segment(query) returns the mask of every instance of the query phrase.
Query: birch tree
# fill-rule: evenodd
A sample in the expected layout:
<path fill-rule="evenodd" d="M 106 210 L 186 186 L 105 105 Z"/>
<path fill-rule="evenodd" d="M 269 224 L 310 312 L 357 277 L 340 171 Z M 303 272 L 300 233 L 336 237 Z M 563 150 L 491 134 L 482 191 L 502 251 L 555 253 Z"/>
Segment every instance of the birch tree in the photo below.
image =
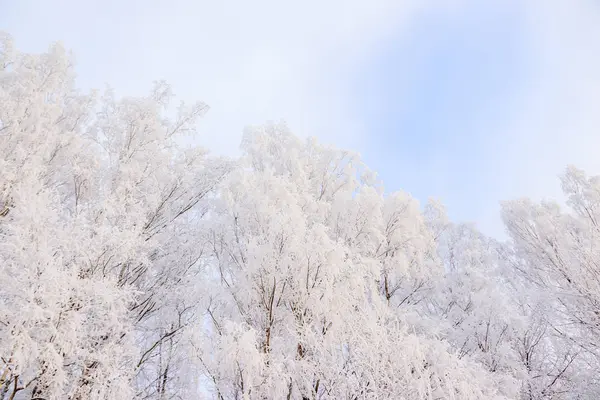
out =
<path fill-rule="evenodd" d="M 215 213 L 214 224 L 206 239 L 213 248 L 212 292 L 206 302 L 206 323 L 196 341 L 196 355 L 216 398 L 361 399 L 389 398 L 410 399 L 459 398 L 500 398 L 493 376 L 480 370 L 469 360 L 459 360 L 443 342 L 416 329 L 407 316 L 409 303 L 418 303 L 424 283 L 442 270 L 435 262 L 433 242 L 415 201 L 405 194 L 384 196 L 372 174 L 356 155 L 324 146 L 311 139 L 304 142 L 295 137 L 282 125 L 268 125 L 248 131 L 243 143 L 244 155 L 239 169 L 229 176 L 219 194 L 221 205 Z"/>
<path fill-rule="evenodd" d="M 599 214 L 600 180 L 597 176 L 589 178 L 581 171 L 571 166 L 562 177 L 562 184 L 569 210 L 565 211 L 555 202 L 544 202 L 537 204 L 525 199 L 505 203 L 503 207 L 503 217 L 511 237 L 515 253 L 514 267 L 527 285 L 530 301 L 523 304 L 530 314 L 536 314 L 537 323 L 523 340 L 523 357 L 529 367 L 540 379 L 534 379 L 529 385 L 530 398 L 596 398 L 599 394 L 597 374 L 600 359 L 598 350 L 599 330 L 598 320 L 600 293 L 598 274 L 599 253 L 597 249 L 600 237 L 597 222 Z"/>
<path fill-rule="evenodd" d="M 169 120 L 165 110 L 172 95 L 168 86 L 159 82 L 148 97 L 116 99 L 109 89 L 102 97 L 95 92 L 82 93 L 75 89 L 71 58 L 59 44 L 40 55 L 22 54 L 14 49 L 11 38 L 3 34 L 0 56 L 0 277 L 0 398 L 97 399 L 166 398 L 195 386 L 176 371 L 186 365 L 185 351 L 179 347 L 179 335 L 194 317 L 198 275 L 203 251 L 195 240 L 206 206 L 203 202 L 230 168 L 223 160 L 209 159 L 201 148 L 183 148 L 178 138 L 194 134 L 195 120 L 205 112 L 206 105 L 180 106 Z"/>

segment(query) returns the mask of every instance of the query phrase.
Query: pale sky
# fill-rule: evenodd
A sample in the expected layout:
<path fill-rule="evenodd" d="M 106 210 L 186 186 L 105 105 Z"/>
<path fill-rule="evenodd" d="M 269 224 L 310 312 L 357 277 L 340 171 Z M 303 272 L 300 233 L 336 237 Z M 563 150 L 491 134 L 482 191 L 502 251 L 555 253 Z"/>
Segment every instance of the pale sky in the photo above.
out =
<path fill-rule="evenodd" d="M 560 198 L 558 175 L 569 162 L 600 175 L 600 109 L 600 4 L 591 0 L 409 0 L 253 1 L 109 1 L 66 1 L 0 0 L 0 29 L 13 35 L 18 48 L 25 51 L 44 51 L 52 41 L 60 41 L 76 55 L 79 86 L 101 88 L 108 82 L 120 95 L 146 94 L 154 79 L 167 79 L 180 99 L 188 101 L 202 100 L 212 107 L 200 124 L 200 143 L 219 153 L 236 154 L 244 126 L 282 119 L 300 136 L 315 136 L 325 142 L 357 151 L 382 176 L 387 191 L 406 190 L 424 202 L 430 196 L 442 199 L 454 220 L 475 222 L 485 233 L 502 236 L 498 202 L 520 196 Z"/>

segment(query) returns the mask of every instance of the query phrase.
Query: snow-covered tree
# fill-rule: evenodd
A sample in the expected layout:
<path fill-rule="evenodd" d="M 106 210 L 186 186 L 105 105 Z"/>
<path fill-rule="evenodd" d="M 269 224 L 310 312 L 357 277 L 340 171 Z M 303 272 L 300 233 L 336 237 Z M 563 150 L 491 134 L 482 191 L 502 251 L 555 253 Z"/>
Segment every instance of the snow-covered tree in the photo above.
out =
<path fill-rule="evenodd" d="M 547 202 L 536 204 L 526 199 L 504 203 L 503 217 L 511 237 L 515 254 L 512 265 L 522 278 L 525 294 L 521 300 L 521 307 L 535 320 L 523 338 L 521 353 L 528 370 L 533 377 L 529 383 L 529 398 L 535 399 L 542 398 L 598 398 L 600 391 L 598 376 L 600 357 L 598 345 L 600 338 L 600 282 L 598 278 L 600 257 L 600 231 L 597 224 L 600 213 L 600 177 L 587 178 L 583 172 L 570 166 L 562 178 L 563 189 L 571 212 L 564 212 L 557 203 Z"/>
<path fill-rule="evenodd" d="M 116 100 L 109 90 L 103 97 L 76 91 L 70 58 L 60 45 L 53 45 L 47 53 L 39 55 L 21 54 L 14 49 L 11 38 L 3 34 L 0 51 L 0 323 L 0 398 L 75 399 L 128 399 L 177 393 L 189 386 L 176 369 L 184 367 L 186 352 L 178 348 L 179 335 L 194 317 L 199 265 L 203 250 L 195 240 L 205 208 L 203 201 L 228 170 L 227 163 L 207 158 L 201 148 L 183 148 L 177 141 L 182 135 L 193 134 L 195 120 L 205 111 L 206 105 L 180 106 L 173 120 L 166 119 L 164 111 L 171 96 L 168 86 L 159 82 L 149 97 Z"/>
<path fill-rule="evenodd" d="M 438 327 L 442 334 L 458 352 L 459 357 L 468 357 L 477 361 L 500 380 L 503 393 L 513 397 L 517 396 L 520 387 L 519 382 L 522 375 L 522 366 L 518 359 L 516 344 L 524 319 L 513 300 L 514 289 L 510 283 L 505 280 L 505 265 L 502 255 L 503 247 L 492 239 L 487 238 L 470 225 L 450 223 L 445 216 L 445 210 L 438 203 L 432 202 L 427 207 L 428 222 L 435 234 L 438 254 L 445 268 L 444 277 L 438 281 L 435 289 L 428 298 L 428 305 L 432 313 L 441 318 Z"/>
<path fill-rule="evenodd" d="M 499 398 L 493 377 L 468 360 L 459 360 L 443 341 L 416 330 L 407 314 L 409 304 L 418 302 L 431 277 L 443 271 L 434 256 L 433 239 L 415 201 L 405 194 L 382 195 L 371 174 L 355 155 L 323 146 L 311 139 L 304 142 L 290 134 L 284 125 L 268 125 L 248 132 L 243 143 L 244 155 L 239 169 L 229 176 L 219 193 L 220 204 L 206 239 L 213 248 L 214 265 L 209 277 L 213 286 L 206 302 L 206 322 L 195 344 L 197 357 L 216 398 L 361 399 L 390 398 L 409 399 L 460 398 Z"/>

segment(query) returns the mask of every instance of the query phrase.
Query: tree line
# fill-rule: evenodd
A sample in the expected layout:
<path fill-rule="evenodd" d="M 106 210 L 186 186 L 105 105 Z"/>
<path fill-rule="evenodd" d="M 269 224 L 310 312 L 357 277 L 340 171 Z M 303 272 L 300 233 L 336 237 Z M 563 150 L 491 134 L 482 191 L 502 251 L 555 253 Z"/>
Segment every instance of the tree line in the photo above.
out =
<path fill-rule="evenodd" d="M 111 90 L 84 92 L 77 89 L 71 57 L 58 43 L 41 55 L 18 52 L 9 34 L 0 37 L 0 399 L 20 400 L 165 399 L 467 399 L 600 399 L 600 180 L 570 166 L 561 178 L 568 207 L 523 199 L 502 203 L 502 216 L 510 239 L 502 243 L 484 235 L 471 225 L 449 222 L 444 206 L 433 200 L 422 206 L 406 192 L 384 193 L 381 181 L 355 154 L 294 136 L 285 124 L 268 124 L 246 129 L 238 158 L 215 157 L 195 144 L 195 125 L 209 107 L 204 103 L 172 105 L 174 98 L 169 85 L 158 81 L 148 96 L 117 98 Z"/>

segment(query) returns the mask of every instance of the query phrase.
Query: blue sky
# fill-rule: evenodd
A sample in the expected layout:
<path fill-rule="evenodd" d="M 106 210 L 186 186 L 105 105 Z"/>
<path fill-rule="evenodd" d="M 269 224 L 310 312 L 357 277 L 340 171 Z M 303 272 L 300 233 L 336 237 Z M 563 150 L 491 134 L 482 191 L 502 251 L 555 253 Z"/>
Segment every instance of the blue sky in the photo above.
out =
<path fill-rule="evenodd" d="M 593 0 L 505 0 L 437 0 L 306 1 L 286 4 L 270 0 L 213 2 L 185 0 L 157 1 L 0 0 L 0 28 L 14 35 L 19 49 L 40 52 L 56 39 L 75 52 L 80 86 L 102 88 L 106 81 L 120 94 L 144 94 L 154 79 L 166 79 L 183 100 L 204 100 L 212 109 L 200 125 L 201 142 L 218 153 L 235 154 L 244 125 L 283 119 L 300 136 L 314 135 L 324 141 L 359 151 L 371 167 L 379 172 L 388 191 L 404 189 L 423 201 L 430 196 L 442 199 L 455 221 L 475 221 L 485 233 L 502 236 L 498 202 L 518 196 L 557 197 L 561 193 L 557 176 L 568 163 L 575 163 L 593 173 L 600 173 L 600 157 L 596 156 L 600 141 L 600 9 Z"/>
<path fill-rule="evenodd" d="M 527 49 L 527 34 L 523 19 L 517 7 L 506 7 L 507 2 L 501 6 L 474 4 L 453 16 L 433 13 L 423 17 L 408 37 L 393 39 L 383 45 L 378 55 L 359 78 L 360 97 L 366 100 L 365 114 L 373 134 L 366 145 L 365 155 L 369 164 L 379 172 L 389 189 L 405 188 L 420 199 L 425 199 L 429 196 L 441 197 L 454 219 L 470 221 L 490 211 L 497 215 L 496 203 L 502 194 L 495 186 L 493 173 L 482 167 L 497 150 L 489 136 L 502 134 L 503 129 L 509 129 L 506 122 L 514 119 L 518 113 L 520 94 L 534 73 Z"/>

